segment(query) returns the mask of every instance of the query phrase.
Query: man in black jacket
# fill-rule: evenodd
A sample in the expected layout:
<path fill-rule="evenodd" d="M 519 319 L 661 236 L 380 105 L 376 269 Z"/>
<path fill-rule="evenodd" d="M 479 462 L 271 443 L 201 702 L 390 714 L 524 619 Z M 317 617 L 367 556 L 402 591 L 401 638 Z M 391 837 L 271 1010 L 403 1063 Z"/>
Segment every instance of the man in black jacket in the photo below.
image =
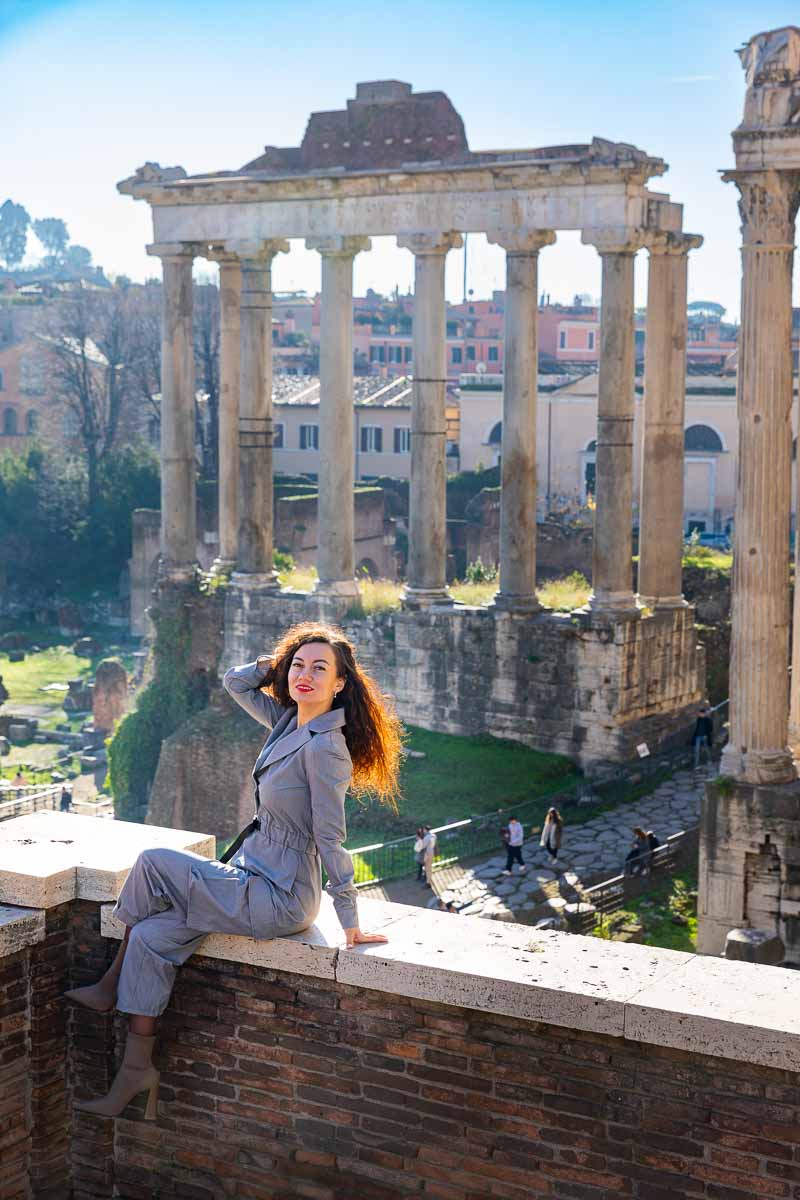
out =
<path fill-rule="evenodd" d="M 706 761 L 710 761 L 714 730 L 712 717 L 707 706 L 703 705 L 699 710 L 691 740 L 693 751 L 694 769 L 698 768 L 700 764 L 700 750 L 704 747 L 706 751 Z"/>

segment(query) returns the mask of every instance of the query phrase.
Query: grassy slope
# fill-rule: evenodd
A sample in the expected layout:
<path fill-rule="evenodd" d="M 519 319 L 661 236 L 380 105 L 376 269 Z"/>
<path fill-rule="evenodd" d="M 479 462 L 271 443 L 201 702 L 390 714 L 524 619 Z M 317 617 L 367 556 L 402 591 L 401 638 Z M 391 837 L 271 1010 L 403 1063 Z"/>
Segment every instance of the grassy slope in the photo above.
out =
<path fill-rule="evenodd" d="M 677 872 L 637 899 L 630 902 L 624 911 L 613 914 L 614 923 L 642 922 L 644 930 L 644 943 L 648 945 L 694 953 L 696 949 L 697 924 L 696 905 L 689 893 L 696 893 L 698 882 L 697 868 Z M 675 924 L 672 918 L 677 913 L 686 918 L 687 925 Z M 605 936 L 596 932 L 595 936 Z"/>
<path fill-rule="evenodd" d="M 354 800 L 348 800 L 348 844 L 352 847 L 411 834 L 419 823 L 439 825 L 475 814 L 495 812 L 552 791 L 576 778 L 572 763 L 565 757 L 537 752 L 517 743 L 482 735 L 468 737 L 436 733 L 410 726 L 407 746 L 426 755 L 424 759 L 406 758 L 401 775 L 402 794 L 397 815 L 377 805 L 365 806 Z"/>

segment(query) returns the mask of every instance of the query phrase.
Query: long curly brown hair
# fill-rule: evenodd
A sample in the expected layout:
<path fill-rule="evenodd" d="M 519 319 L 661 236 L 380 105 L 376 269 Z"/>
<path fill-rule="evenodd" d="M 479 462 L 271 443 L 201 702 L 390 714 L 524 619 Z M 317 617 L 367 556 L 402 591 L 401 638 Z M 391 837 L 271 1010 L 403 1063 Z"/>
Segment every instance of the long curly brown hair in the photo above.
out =
<path fill-rule="evenodd" d="M 344 679 L 344 685 L 331 706 L 345 708 L 344 734 L 353 765 L 352 791 L 363 796 L 373 796 L 396 811 L 399 788 L 399 770 L 403 731 L 401 723 L 390 703 L 367 672 L 358 664 L 354 648 L 341 629 L 336 626 L 313 622 L 304 622 L 292 626 L 278 642 L 271 656 L 271 664 L 261 689 L 268 690 L 280 704 L 287 708 L 296 707 L 288 686 L 289 669 L 296 653 L 305 644 L 324 643 L 331 647 L 336 659 L 338 676 Z"/>

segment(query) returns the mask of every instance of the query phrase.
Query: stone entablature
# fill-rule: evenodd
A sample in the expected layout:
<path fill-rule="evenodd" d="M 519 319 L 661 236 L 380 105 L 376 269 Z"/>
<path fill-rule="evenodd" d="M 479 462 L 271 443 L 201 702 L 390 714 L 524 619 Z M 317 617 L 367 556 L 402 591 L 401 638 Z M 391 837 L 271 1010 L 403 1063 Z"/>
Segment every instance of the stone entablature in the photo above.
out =
<path fill-rule="evenodd" d="M 411 1192 L 462 1200 L 499 1191 L 552 1197 L 589 1191 L 641 1200 L 654 1196 L 790 1196 L 800 1107 L 800 979 L 790 971 L 501 924 L 362 900 L 362 925 L 387 932 L 389 943 L 345 951 L 332 908 L 325 904 L 315 925 L 303 935 L 265 942 L 211 934 L 182 971 L 159 1030 L 155 1060 L 162 1073 L 156 1121 L 145 1125 L 137 1101 L 112 1123 L 73 1111 L 73 1097 L 107 1090 L 125 1027 L 125 1019 L 75 1007 L 59 1018 L 64 988 L 95 978 L 113 954 L 121 931 L 109 913 L 120 883 L 94 876 L 92 897 L 51 898 L 39 907 L 0 906 L 0 1083 L 3 1099 L 3 1195 L 11 1200 L 70 1194 L 147 1200 L 155 1194 L 270 1196 L 311 1195 L 340 1200 L 367 1194 L 397 1200 Z M 71 841 L 73 873 L 94 857 L 84 844 L 87 818 L 46 813 L 35 831 L 25 818 L 5 823 L 0 834 L 12 844 L 32 836 L 46 860 L 51 835 Z M 113 858 L 129 867 L 135 857 L 128 823 L 100 822 L 114 830 Z M 25 899 L 41 893 L 46 870 L 16 880 Z M 175 845 L 180 831 L 146 828 L 150 844 Z"/>

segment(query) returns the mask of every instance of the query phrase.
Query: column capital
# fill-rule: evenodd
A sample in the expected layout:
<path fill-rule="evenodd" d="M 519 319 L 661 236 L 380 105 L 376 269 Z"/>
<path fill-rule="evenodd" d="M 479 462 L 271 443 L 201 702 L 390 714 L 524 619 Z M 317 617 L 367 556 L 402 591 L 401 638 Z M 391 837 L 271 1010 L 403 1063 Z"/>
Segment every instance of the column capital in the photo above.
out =
<path fill-rule="evenodd" d="M 446 255 L 449 250 L 460 248 L 463 244 L 463 239 L 460 233 L 452 231 L 440 233 L 404 233 L 398 234 L 396 240 L 398 247 L 408 249 L 417 256 L 432 255 Z"/>
<path fill-rule="evenodd" d="M 227 240 L 224 244 L 225 252 L 238 258 L 242 263 L 251 262 L 263 267 L 269 265 L 274 257 L 280 253 L 287 253 L 290 249 L 288 239 L 240 239 Z"/>
<path fill-rule="evenodd" d="M 795 241 L 795 220 L 800 200 L 800 171 L 742 171 L 734 170 L 723 173 L 723 181 L 735 183 L 740 193 L 739 208 L 743 248 L 768 251 L 793 249 Z"/>
<path fill-rule="evenodd" d="M 671 255 L 675 256 L 688 255 L 689 251 L 703 246 L 704 239 L 701 235 L 663 231 L 659 230 L 648 233 L 644 245 L 651 255 Z"/>
<path fill-rule="evenodd" d="M 520 254 L 525 255 L 538 253 L 541 249 L 556 242 L 556 232 L 548 229 L 529 230 L 512 228 L 497 227 L 487 230 L 486 235 L 489 242 L 500 246 L 505 249 L 508 255 Z"/>
<path fill-rule="evenodd" d="M 168 260 L 189 261 L 200 255 L 202 247 L 199 243 L 187 242 L 176 242 L 174 243 L 154 243 L 146 245 L 146 251 L 148 255 Z"/>
<path fill-rule="evenodd" d="M 626 254 L 633 255 L 646 244 L 647 231 L 639 227 L 620 226 L 622 227 L 589 227 L 582 230 L 581 240 L 583 244 L 594 245 L 599 254 Z"/>
<path fill-rule="evenodd" d="M 208 261 L 214 262 L 222 266 L 236 266 L 240 265 L 240 258 L 234 251 L 230 249 L 226 243 L 213 243 L 208 246 L 202 256 Z"/>
<path fill-rule="evenodd" d="M 324 256 L 351 258 L 357 254 L 371 249 L 371 238 L 358 236 L 330 235 L 330 236 L 306 238 L 306 249 L 317 251 Z"/>

